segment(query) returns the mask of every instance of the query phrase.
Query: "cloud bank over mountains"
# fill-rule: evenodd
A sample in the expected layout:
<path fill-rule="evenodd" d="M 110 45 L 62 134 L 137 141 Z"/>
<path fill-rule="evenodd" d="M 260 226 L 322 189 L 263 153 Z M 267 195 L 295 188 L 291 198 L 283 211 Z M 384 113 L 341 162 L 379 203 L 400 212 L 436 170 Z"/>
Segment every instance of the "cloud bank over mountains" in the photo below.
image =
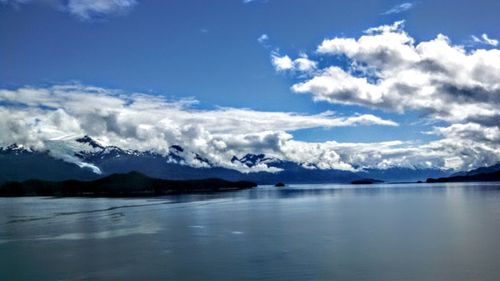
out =
<path fill-rule="evenodd" d="M 463 46 L 453 44 L 447 36 L 439 34 L 433 40 L 417 42 L 404 29 L 404 21 L 398 21 L 391 25 L 385 25 L 367 29 L 360 38 L 338 37 L 323 40 L 312 55 L 317 60 L 309 64 L 319 66 L 305 76 L 300 74 L 301 69 L 295 66 L 295 61 L 287 55 L 271 58 L 276 71 L 295 71 L 300 81 L 291 86 L 293 93 L 310 94 L 314 100 L 334 104 L 354 105 L 404 114 L 410 111 L 418 112 L 428 120 L 445 122 L 449 127 L 437 127 L 429 133 L 442 137 L 442 139 L 414 148 L 418 150 L 420 155 L 433 155 L 444 158 L 443 166 L 451 168 L 471 168 L 477 165 L 493 164 L 500 161 L 500 50 L 495 48 L 485 49 L 467 49 Z M 490 42 L 496 42 L 486 35 L 482 38 Z M 308 57 L 300 53 L 299 58 Z M 496 44 L 488 44 L 492 47 Z"/>
<path fill-rule="evenodd" d="M 240 169 L 229 160 L 235 155 L 243 155 L 247 153 L 264 153 L 277 156 L 284 160 L 293 160 L 322 167 L 345 169 L 352 169 L 350 165 L 343 162 L 335 151 L 324 151 L 321 145 L 296 142 L 289 133 L 300 129 L 374 125 L 387 126 L 397 126 L 397 123 L 369 114 L 347 116 L 335 116 L 333 112 L 326 112 L 315 115 L 308 115 L 286 112 L 265 112 L 235 108 L 220 108 L 212 110 L 194 110 L 195 100 L 180 100 L 170 101 L 161 97 L 136 93 L 129 94 L 119 91 L 80 85 L 60 85 L 47 88 L 21 88 L 13 90 L 0 90 L 0 129 L 3 133 L 0 139 L 0 145 L 5 146 L 15 143 L 39 150 L 64 151 L 58 155 L 72 153 L 60 148 L 66 145 L 64 141 L 87 135 L 91 136 L 106 145 L 114 145 L 126 149 L 167 153 L 170 145 L 180 145 L 186 149 L 200 155 L 212 163 L 225 167 Z M 193 158 L 191 165 L 196 166 L 200 164 Z M 254 169 L 264 169 L 267 167 L 257 167 Z"/>

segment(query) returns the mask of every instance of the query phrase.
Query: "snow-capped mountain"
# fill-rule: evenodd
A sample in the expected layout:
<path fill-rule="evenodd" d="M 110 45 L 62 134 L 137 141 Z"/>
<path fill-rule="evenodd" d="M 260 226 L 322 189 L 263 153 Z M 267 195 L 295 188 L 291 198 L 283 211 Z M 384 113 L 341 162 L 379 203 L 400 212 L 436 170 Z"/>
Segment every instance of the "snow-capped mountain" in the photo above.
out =
<path fill-rule="evenodd" d="M 428 177 L 437 177 L 450 175 L 445 171 L 429 169 L 425 170 L 402 168 L 394 168 L 383 170 L 372 169 L 356 172 L 328 169 L 319 169 L 298 163 L 283 160 L 263 154 L 247 154 L 239 157 L 235 155 L 231 158 L 231 163 L 238 164 L 248 168 L 263 167 L 275 168 L 279 172 L 265 172 L 265 171 L 246 173 L 233 169 L 218 166 L 198 154 L 187 151 L 180 145 L 171 145 L 164 154 L 151 151 L 142 151 L 125 149 L 115 146 L 108 146 L 88 136 L 84 136 L 79 138 L 67 139 L 52 143 L 45 151 L 41 152 L 17 145 L 12 145 L 0 149 L 0 170 L 2 174 L 0 181 L 29 179 L 34 178 L 53 180 L 70 179 L 89 179 L 110 174 L 137 171 L 153 177 L 168 179 L 188 179 L 221 178 L 229 180 L 249 180 L 264 184 L 272 184 L 279 181 L 290 183 L 329 183 L 333 182 L 346 183 L 362 178 L 374 178 L 387 181 L 424 180 Z M 188 165 L 193 159 L 200 165 L 196 167 Z"/>
<path fill-rule="evenodd" d="M 466 171 L 455 173 L 452 175 L 450 176 L 470 176 L 477 175 L 483 173 L 490 173 L 498 171 L 500 171 L 500 163 L 498 163 L 492 166 L 482 167 L 468 171 Z"/>
<path fill-rule="evenodd" d="M 37 151 L 15 144 L 6 147 L 0 149 L 0 182 L 26 180 L 34 178 L 38 179 L 51 180 L 81 179 L 84 180 L 100 177 L 90 169 L 56 158 L 47 151 Z"/>
<path fill-rule="evenodd" d="M 75 141 L 81 144 L 85 144 L 92 148 L 91 150 L 81 150 L 75 153 L 76 156 L 83 161 L 91 163 L 99 163 L 122 157 L 123 158 L 137 157 L 156 158 L 161 159 L 168 163 L 185 164 L 186 151 L 180 145 L 174 145 L 170 146 L 167 153 L 163 154 L 151 151 L 142 151 L 125 149 L 115 146 L 105 146 L 88 136 L 76 139 Z M 193 157 L 199 161 L 205 163 L 209 166 L 211 165 L 209 161 L 197 154 L 193 154 Z"/>
<path fill-rule="evenodd" d="M 260 164 L 264 164 L 268 166 L 274 166 L 274 167 L 278 164 L 282 162 L 282 161 L 276 158 L 272 157 L 268 157 L 264 154 L 247 154 L 240 158 L 236 157 L 238 156 L 233 156 L 231 160 L 232 163 L 236 163 L 238 162 L 250 168 L 256 166 Z"/>
<path fill-rule="evenodd" d="M 33 151 L 29 148 L 26 148 L 23 146 L 16 144 L 12 144 L 6 147 L 0 147 L 0 154 L 12 154 L 16 155 L 21 154 L 31 153 Z"/>

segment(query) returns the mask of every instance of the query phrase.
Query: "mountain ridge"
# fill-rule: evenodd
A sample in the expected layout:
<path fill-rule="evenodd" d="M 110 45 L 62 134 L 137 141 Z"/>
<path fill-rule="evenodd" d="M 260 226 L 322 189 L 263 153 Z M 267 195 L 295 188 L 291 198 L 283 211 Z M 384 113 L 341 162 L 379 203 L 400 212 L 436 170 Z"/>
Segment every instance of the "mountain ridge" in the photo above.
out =
<path fill-rule="evenodd" d="M 470 175 L 460 176 L 456 176 L 437 178 L 429 178 L 425 181 L 428 183 L 435 183 L 458 182 L 489 182 L 500 181 L 500 170 L 493 172 L 482 173 Z"/>
<path fill-rule="evenodd" d="M 25 180 L 35 177 L 47 180 L 82 179 L 92 179 L 116 173 L 126 173 L 132 171 L 137 171 L 152 177 L 177 180 L 189 180 L 218 177 L 227 180 L 245 180 L 254 181 L 260 184 L 273 184 L 277 182 L 296 183 L 347 183 L 365 178 L 377 178 L 387 182 L 406 180 L 425 180 L 426 178 L 448 176 L 448 172 L 434 169 L 390 168 L 382 170 L 378 169 L 368 169 L 356 171 L 350 171 L 331 169 L 321 169 L 310 166 L 306 167 L 301 163 L 284 160 L 262 154 L 256 154 L 248 153 L 240 157 L 234 155 L 231 159 L 231 163 L 238 164 L 246 168 L 265 167 L 274 169 L 274 172 L 264 171 L 244 172 L 234 169 L 217 166 L 196 153 L 189 154 L 181 145 L 171 145 L 164 154 L 152 151 L 142 151 L 125 149 L 115 146 L 106 146 L 88 136 L 84 136 L 73 141 L 78 145 L 74 154 L 70 156 L 85 164 L 83 168 L 73 163 L 68 163 L 62 160 L 54 158 L 48 151 L 40 152 L 17 146 L 12 146 L 8 149 L 0 148 L 0 171 L 9 170 L 9 162 L 17 162 L 18 176 L 12 176 L 8 173 L 0 177 L 0 183 L 9 180 Z M 71 176 L 59 175 L 44 177 L 43 173 L 44 165 L 38 164 L 40 156 L 51 169 L 60 169 L 71 171 Z M 190 156 L 201 165 L 198 167 L 187 165 L 186 157 Z M 85 169 L 85 165 L 98 168 L 102 175 L 93 174 L 91 169 Z M 22 176 L 23 161 L 29 166 L 33 167 Z M 48 176 L 55 171 L 47 171 Z M 35 156 L 30 159 L 30 155 Z"/>
<path fill-rule="evenodd" d="M 208 192 L 237 190 L 255 187 L 256 183 L 245 181 L 227 181 L 222 179 L 214 178 L 198 180 L 185 180 L 181 181 L 160 179 L 149 177 L 136 171 L 123 174 L 114 174 L 98 179 L 86 181 L 73 180 L 59 181 L 30 180 L 24 181 L 8 182 L 0 185 L 0 196 L 78 196 L 121 197 L 144 196 L 158 196 L 179 193 Z"/>

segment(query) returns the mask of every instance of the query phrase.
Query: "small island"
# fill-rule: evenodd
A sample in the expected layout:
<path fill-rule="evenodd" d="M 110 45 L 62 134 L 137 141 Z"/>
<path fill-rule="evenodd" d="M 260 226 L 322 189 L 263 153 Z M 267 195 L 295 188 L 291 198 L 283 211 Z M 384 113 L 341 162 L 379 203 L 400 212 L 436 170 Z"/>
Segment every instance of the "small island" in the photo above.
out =
<path fill-rule="evenodd" d="M 216 178 L 197 180 L 168 180 L 152 178 L 137 172 L 131 172 L 124 174 L 115 174 L 95 180 L 89 181 L 68 180 L 59 182 L 38 180 L 31 180 L 20 182 L 8 182 L 0 186 L 0 197 L 29 196 L 49 196 L 72 197 L 124 197 L 147 196 L 157 196 L 174 194 L 227 191 L 246 189 L 256 187 L 257 183 L 246 181 L 228 181 Z"/>
<path fill-rule="evenodd" d="M 285 184 L 283 182 L 279 182 L 274 185 L 276 187 L 285 187 Z"/>

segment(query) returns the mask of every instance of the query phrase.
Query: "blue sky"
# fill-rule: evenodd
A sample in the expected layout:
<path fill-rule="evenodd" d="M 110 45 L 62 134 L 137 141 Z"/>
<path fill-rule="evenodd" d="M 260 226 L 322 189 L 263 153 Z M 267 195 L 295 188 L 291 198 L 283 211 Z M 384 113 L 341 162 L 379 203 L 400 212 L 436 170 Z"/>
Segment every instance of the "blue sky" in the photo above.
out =
<path fill-rule="evenodd" d="M 124 1 L 125 8 L 87 14 L 67 8 L 71 1 L 16 1 L 2 0 L 0 6 L 0 88 L 13 90 L 28 86 L 41 88 L 70 83 L 95 86 L 107 89 L 119 89 L 129 93 L 138 92 L 176 99 L 194 98 L 200 102 L 194 108 L 211 111 L 220 107 L 243 108 L 259 111 L 294 112 L 311 115 L 333 110 L 336 116 L 348 117 L 358 114 L 372 114 L 381 118 L 397 122 L 400 126 L 363 126 L 302 129 L 290 132 L 297 141 L 322 142 L 333 140 L 339 142 L 376 142 L 396 140 L 424 143 L 442 138 L 434 134 L 423 134 L 437 124 L 450 123 L 439 118 L 423 118 L 426 108 L 411 107 L 401 112 L 362 103 L 347 104 L 340 102 L 313 101 L 310 94 L 298 94 L 291 90 L 292 86 L 306 79 L 296 73 L 276 71 L 272 61 L 273 54 L 288 55 L 293 58 L 305 53 L 320 63 L 330 60 L 314 52 L 323 40 L 336 37 L 359 38 L 366 29 L 405 20 L 404 29 L 417 42 L 432 40 L 440 33 L 446 35 L 455 46 L 473 44 L 471 48 L 493 48 L 472 43 L 472 34 L 481 40 L 481 34 L 487 34 L 488 38 L 500 38 L 498 14 L 500 1 L 425 1 L 406 2 L 388 1 L 257 0 L 248 2 L 241 0 L 218 0 Z M 263 44 L 256 39 L 264 34 L 268 37 Z"/>

